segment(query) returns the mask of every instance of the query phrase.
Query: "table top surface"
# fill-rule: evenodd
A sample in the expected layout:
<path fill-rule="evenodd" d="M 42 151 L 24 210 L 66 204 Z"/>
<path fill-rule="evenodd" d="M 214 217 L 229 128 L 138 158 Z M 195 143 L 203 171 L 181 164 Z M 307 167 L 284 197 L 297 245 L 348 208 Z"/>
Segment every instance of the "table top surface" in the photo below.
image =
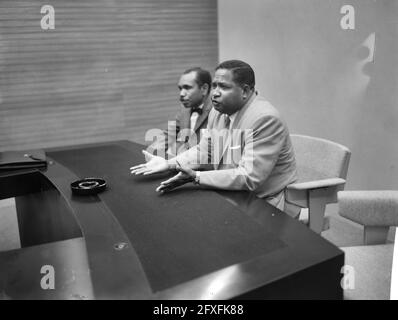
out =
<path fill-rule="evenodd" d="M 39 245 L 0 253 L 0 276 L 7 289 L 7 296 L 18 297 L 22 288 L 30 287 L 37 271 L 32 265 L 39 267 L 45 262 L 60 271 L 57 280 L 63 289 L 58 291 L 58 298 L 151 299 L 226 299 L 236 297 L 266 284 L 342 255 L 342 251 L 310 230 L 303 224 L 247 192 L 207 190 L 193 185 L 186 185 L 163 195 L 155 192 L 157 185 L 171 175 L 132 176 L 128 168 L 144 161 L 141 145 L 126 141 L 76 146 L 47 150 L 47 156 L 53 163 L 42 173 L 58 190 L 70 207 L 81 229 L 83 237 Z M 71 182 L 87 177 L 99 177 L 107 180 L 107 189 L 96 196 L 74 196 L 70 189 Z M 52 293 L 38 289 L 23 293 L 23 298 L 49 298 Z M 30 267 L 20 266 L 20 270 L 10 270 L 22 261 L 30 261 Z M 11 173 L 16 176 L 33 171 Z"/>

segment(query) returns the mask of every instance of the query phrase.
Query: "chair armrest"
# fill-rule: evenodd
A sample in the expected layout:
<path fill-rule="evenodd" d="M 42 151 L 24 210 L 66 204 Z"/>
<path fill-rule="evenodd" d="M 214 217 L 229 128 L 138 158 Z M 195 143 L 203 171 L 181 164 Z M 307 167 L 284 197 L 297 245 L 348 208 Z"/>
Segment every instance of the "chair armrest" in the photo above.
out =
<path fill-rule="evenodd" d="M 345 179 L 339 178 L 329 178 L 327 179 L 323 179 L 305 182 L 291 184 L 287 186 L 287 189 L 296 190 L 303 190 L 314 189 L 331 187 L 335 186 L 344 185 L 346 181 Z"/>
<path fill-rule="evenodd" d="M 398 226 L 398 190 L 363 190 L 361 191 L 350 191 L 338 192 L 339 212 L 340 215 L 350 220 L 365 226 Z"/>

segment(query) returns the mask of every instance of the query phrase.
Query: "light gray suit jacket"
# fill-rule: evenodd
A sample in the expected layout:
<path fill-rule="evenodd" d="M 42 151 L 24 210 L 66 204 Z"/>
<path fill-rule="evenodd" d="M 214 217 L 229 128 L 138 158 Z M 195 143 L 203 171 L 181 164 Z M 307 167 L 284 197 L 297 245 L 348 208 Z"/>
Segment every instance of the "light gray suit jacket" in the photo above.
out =
<path fill-rule="evenodd" d="M 176 161 L 197 169 L 208 169 L 200 173 L 200 184 L 204 186 L 228 190 L 248 190 L 254 192 L 257 197 L 263 198 L 272 196 L 282 191 L 287 185 L 296 181 L 297 175 L 294 153 L 288 129 L 285 123 L 281 118 L 278 112 L 267 100 L 254 94 L 247 103 L 237 114 L 229 131 L 225 130 L 225 116 L 214 109 L 210 111 L 207 129 L 203 132 L 201 141 L 198 145 L 177 156 Z M 212 170 L 209 170 L 209 163 Z"/>

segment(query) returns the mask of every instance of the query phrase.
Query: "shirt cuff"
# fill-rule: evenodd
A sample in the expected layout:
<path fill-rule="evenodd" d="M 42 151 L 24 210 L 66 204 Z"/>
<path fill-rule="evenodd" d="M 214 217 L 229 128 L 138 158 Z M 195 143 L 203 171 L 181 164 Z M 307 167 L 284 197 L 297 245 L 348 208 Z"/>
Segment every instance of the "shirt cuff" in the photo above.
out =
<path fill-rule="evenodd" d="M 200 185 L 200 171 L 196 171 L 195 174 L 194 184 L 199 185 Z"/>
<path fill-rule="evenodd" d="M 174 156 L 174 158 L 167 160 L 168 169 L 171 170 L 175 170 L 177 165 L 175 158 Z"/>

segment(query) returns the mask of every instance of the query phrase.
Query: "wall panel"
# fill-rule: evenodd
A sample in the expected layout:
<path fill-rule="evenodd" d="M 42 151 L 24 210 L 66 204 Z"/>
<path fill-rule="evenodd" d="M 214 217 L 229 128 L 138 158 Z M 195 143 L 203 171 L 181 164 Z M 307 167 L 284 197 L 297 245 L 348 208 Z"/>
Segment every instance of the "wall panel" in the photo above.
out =
<path fill-rule="evenodd" d="M 21 1 L 1 0 L 0 5 L 0 151 L 5 150 L 55 146 L 120 139 L 128 139 L 143 142 L 145 131 L 151 128 L 163 127 L 167 119 L 172 119 L 178 106 L 176 84 L 181 71 L 193 66 L 201 66 L 213 70 L 218 59 L 217 2 L 212 0 L 197 1 L 189 0 L 91 0 L 71 1 L 53 0 L 41 1 L 37 0 Z M 46 4 L 55 7 L 55 30 L 42 30 L 40 24 L 43 14 L 39 10 Z"/>

